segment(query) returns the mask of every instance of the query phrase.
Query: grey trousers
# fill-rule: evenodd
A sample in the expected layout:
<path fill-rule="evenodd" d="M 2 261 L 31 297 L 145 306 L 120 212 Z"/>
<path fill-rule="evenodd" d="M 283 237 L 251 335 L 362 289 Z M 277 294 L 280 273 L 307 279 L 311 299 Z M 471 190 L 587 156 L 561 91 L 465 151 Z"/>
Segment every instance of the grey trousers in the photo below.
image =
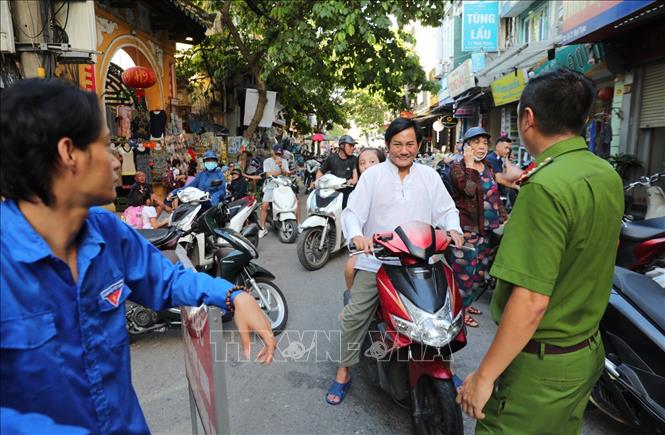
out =
<path fill-rule="evenodd" d="M 376 274 L 366 271 L 358 270 L 355 276 L 354 283 L 351 290 L 351 299 L 344 309 L 341 324 L 340 367 L 349 367 L 355 365 L 359 362 L 361 347 L 370 325 L 378 305 L 378 298 L 376 282 Z"/>

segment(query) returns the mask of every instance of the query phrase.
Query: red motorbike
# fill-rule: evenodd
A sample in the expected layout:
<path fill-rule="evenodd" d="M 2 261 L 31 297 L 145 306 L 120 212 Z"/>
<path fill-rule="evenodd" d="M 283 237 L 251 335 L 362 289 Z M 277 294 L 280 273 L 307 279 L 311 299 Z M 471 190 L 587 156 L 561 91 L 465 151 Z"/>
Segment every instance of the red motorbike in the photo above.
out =
<path fill-rule="evenodd" d="M 462 300 L 445 256 L 450 241 L 444 231 L 422 222 L 410 222 L 396 228 L 393 232 L 378 233 L 373 236 L 375 256 L 383 263 L 376 275 L 379 303 L 375 319 L 362 347 L 361 360 L 369 379 L 401 405 L 410 407 L 416 433 L 463 434 L 463 423 L 461 411 L 455 400 L 457 393 L 451 368 L 451 355 L 466 345 Z"/>
<path fill-rule="evenodd" d="M 616 265 L 625 268 L 638 272 L 643 273 L 656 266 L 665 267 L 665 217 L 659 217 L 646 220 L 631 222 L 625 222 L 622 224 L 619 247 L 617 255 Z"/>

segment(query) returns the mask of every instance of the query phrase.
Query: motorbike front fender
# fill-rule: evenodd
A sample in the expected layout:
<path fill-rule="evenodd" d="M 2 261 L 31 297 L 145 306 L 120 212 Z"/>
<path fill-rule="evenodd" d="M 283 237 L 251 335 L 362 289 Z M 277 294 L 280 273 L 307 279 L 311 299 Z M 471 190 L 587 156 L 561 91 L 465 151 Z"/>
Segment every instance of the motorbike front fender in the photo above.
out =
<path fill-rule="evenodd" d="M 276 277 L 270 272 L 266 269 L 252 262 L 251 262 L 245 266 L 247 273 L 253 278 L 265 278 L 273 281 Z"/>
<path fill-rule="evenodd" d="M 410 360 L 408 364 L 409 370 L 409 382 L 411 387 L 414 388 L 418 383 L 419 379 L 423 376 L 429 376 L 433 378 L 445 380 L 452 379 L 453 375 L 450 365 L 448 361 L 437 360 L 425 361 Z"/>
<path fill-rule="evenodd" d="M 325 226 L 327 222 L 327 218 L 319 215 L 310 215 L 301 225 L 301 229 L 303 230 L 308 228 L 319 227 L 325 227 Z"/>
<path fill-rule="evenodd" d="M 279 221 L 294 220 L 296 219 L 296 217 L 295 213 L 291 212 L 283 212 L 279 214 L 278 219 Z"/>

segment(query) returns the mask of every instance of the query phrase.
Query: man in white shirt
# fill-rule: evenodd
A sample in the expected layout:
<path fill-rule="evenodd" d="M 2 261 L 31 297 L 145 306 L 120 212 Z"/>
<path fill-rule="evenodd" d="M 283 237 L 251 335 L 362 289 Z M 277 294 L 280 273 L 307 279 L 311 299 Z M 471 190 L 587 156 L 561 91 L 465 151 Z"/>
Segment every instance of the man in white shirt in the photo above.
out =
<path fill-rule="evenodd" d="M 263 165 L 264 174 L 266 177 L 270 176 L 277 177 L 281 175 L 286 176 L 290 173 L 287 160 L 282 158 L 283 154 L 283 148 L 279 145 L 274 145 L 272 153 L 272 157 L 264 160 Z M 264 237 L 268 232 L 266 224 L 269 206 L 272 201 L 273 197 L 274 186 L 266 180 L 263 185 L 263 200 L 261 210 L 261 228 L 259 232 L 259 237 Z M 300 222 L 300 211 L 298 206 L 296 209 L 296 221 Z"/>
<path fill-rule="evenodd" d="M 366 251 L 357 260 L 355 267 L 357 271 L 349 304 L 344 308 L 341 329 L 340 363 L 335 380 L 329 390 L 326 400 L 333 405 L 341 403 L 350 384 L 349 368 L 359 362 L 360 346 L 367 332 L 378 303 L 375 275 L 381 264 L 372 254 L 372 235 L 378 232 L 392 231 L 402 224 L 412 221 L 426 222 L 449 231 L 455 245 L 459 247 L 464 244 L 458 210 L 436 171 L 429 167 L 414 163 L 422 137 L 419 127 L 413 119 L 398 118 L 391 123 L 385 134 L 385 141 L 388 148 L 389 158 L 384 162 L 367 169 L 360 178 L 355 190 L 351 195 L 346 209 L 342 212 L 342 226 L 345 237 L 355 245 L 356 249 Z"/>

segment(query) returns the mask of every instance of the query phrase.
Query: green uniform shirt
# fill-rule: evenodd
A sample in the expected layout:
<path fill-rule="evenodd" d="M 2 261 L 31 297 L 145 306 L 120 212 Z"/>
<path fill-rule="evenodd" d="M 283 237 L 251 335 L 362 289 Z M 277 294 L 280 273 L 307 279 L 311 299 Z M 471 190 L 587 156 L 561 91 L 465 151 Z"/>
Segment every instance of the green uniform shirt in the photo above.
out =
<path fill-rule="evenodd" d="M 498 322 L 514 286 L 518 286 L 550 297 L 549 305 L 533 338 L 546 343 L 562 346 L 577 344 L 594 333 L 606 308 L 613 280 L 613 272 L 623 209 L 623 189 L 620 177 L 607 162 L 589 152 L 583 138 L 575 137 L 554 144 L 535 160 L 536 165 L 543 163 L 522 185 L 516 204 L 511 213 L 491 274 L 499 280 L 491 302 L 493 319 Z"/>

